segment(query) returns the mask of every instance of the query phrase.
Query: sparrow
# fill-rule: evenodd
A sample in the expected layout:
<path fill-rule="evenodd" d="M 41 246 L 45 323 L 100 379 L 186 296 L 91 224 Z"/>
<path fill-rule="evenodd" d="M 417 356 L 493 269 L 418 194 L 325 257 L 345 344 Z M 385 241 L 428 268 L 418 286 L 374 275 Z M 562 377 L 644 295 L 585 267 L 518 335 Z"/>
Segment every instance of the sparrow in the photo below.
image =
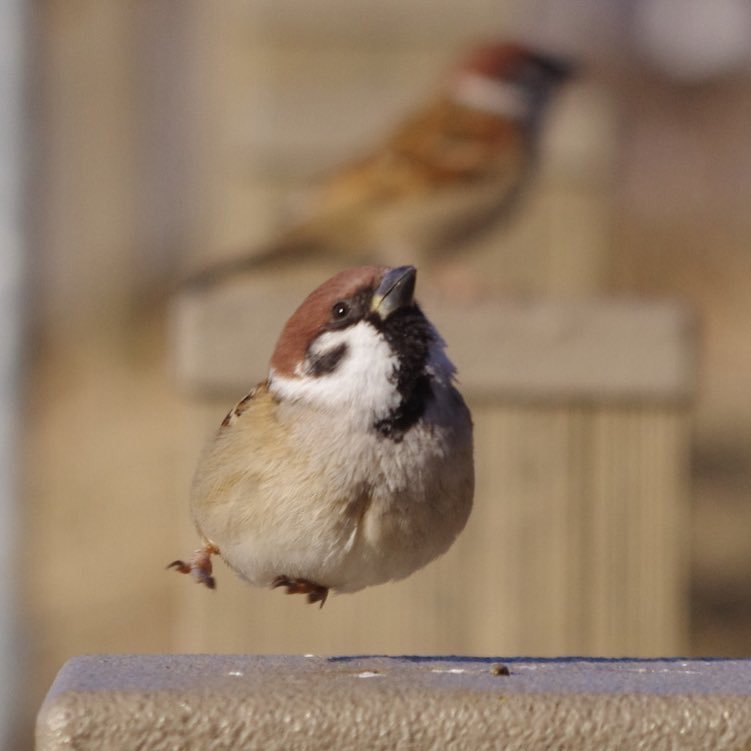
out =
<path fill-rule="evenodd" d="M 184 284 L 194 288 L 215 284 L 224 278 L 272 263 L 321 256 L 344 259 L 347 263 L 387 259 L 396 254 L 418 262 L 452 253 L 508 215 L 532 172 L 537 159 L 541 128 L 552 97 L 573 70 L 570 63 L 515 43 L 493 43 L 477 46 L 458 62 L 435 97 L 401 124 L 367 155 L 345 164 L 310 187 L 301 198 L 296 214 L 273 240 L 253 253 L 217 263 L 190 276 Z"/>
<path fill-rule="evenodd" d="M 347 593 L 408 576 L 447 550 L 468 521 L 474 494 L 472 423 L 470 413 L 454 383 L 455 369 L 445 353 L 445 343 L 414 299 L 415 267 L 361 266 L 338 273 L 310 294 L 285 324 L 271 359 L 268 377 L 230 410 L 197 465 L 189 505 L 202 544 L 189 559 L 173 561 L 170 566 L 213 589 L 212 556 L 219 555 L 243 580 L 258 587 L 284 587 L 288 593 L 306 594 L 308 601 L 324 603 L 330 590 Z"/>

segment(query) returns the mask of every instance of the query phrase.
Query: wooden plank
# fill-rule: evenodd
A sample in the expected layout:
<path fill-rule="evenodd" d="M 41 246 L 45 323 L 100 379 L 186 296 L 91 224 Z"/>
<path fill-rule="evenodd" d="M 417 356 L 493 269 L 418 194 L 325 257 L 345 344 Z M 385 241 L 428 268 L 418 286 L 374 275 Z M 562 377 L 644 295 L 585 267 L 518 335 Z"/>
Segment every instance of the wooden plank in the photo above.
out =
<path fill-rule="evenodd" d="M 458 367 L 463 391 L 478 399 L 563 399 L 680 400 L 689 397 L 694 387 L 693 319 L 685 306 L 677 302 L 618 299 L 557 300 L 545 299 L 487 299 L 472 304 L 444 299 L 427 284 L 418 288 L 422 305 L 448 343 L 449 354 Z M 268 360 L 283 323 L 310 290 L 329 274 L 299 271 L 284 275 L 265 275 L 226 286 L 217 293 L 185 294 L 176 302 L 174 321 L 175 366 L 179 383 L 193 393 L 238 395 L 266 375 Z"/>
<path fill-rule="evenodd" d="M 466 529 L 448 554 L 405 581 L 330 600 L 322 611 L 276 593 L 246 587 L 218 563 L 219 590 L 213 594 L 189 585 L 182 588 L 183 607 L 176 649 L 190 651 L 314 652 L 429 652 L 487 654 L 596 655 L 681 653 L 686 647 L 686 567 L 684 534 L 687 512 L 687 427 L 682 407 L 609 407 L 543 404 L 475 404 L 477 488 L 474 512 Z M 210 409 L 212 430 L 225 407 Z M 195 532 L 186 532 L 186 550 L 196 542 Z"/>
<path fill-rule="evenodd" d="M 688 429 L 685 415 L 673 408 L 598 410 L 591 424 L 592 457 L 591 474 L 593 480 L 591 506 L 589 609 L 593 619 L 592 648 L 596 654 L 625 654 L 654 655 L 686 648 L 686 548 L 688 455 L 687 450 Z"/>

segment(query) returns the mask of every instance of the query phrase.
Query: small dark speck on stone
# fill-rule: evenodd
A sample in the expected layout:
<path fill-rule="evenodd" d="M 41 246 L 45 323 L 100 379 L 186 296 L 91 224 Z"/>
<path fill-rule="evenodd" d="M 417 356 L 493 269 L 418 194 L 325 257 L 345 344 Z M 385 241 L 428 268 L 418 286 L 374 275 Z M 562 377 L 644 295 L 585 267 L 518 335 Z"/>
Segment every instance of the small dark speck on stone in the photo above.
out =
<path fill-rule="evenodd" d="M 509 676 L 510 672 L 509 668 L 503 664 L 493 664 L 490 668 L 491 674 L 495 676 Z"/>

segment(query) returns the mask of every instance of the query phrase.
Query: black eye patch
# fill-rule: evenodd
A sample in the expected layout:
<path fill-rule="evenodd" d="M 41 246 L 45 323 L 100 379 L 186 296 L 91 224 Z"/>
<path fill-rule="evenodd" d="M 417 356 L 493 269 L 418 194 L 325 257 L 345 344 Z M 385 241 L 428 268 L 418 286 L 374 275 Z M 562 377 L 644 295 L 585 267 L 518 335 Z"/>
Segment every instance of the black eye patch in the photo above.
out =
<path fill-rule="evenodd" d="M 348 345 L 343 343 L 328 351 L 316 354 L 308 354 L 307 363 L 307 372 L 314 377 L 319 377 L 333 372 L 346 355 L 348 351 Z"/>

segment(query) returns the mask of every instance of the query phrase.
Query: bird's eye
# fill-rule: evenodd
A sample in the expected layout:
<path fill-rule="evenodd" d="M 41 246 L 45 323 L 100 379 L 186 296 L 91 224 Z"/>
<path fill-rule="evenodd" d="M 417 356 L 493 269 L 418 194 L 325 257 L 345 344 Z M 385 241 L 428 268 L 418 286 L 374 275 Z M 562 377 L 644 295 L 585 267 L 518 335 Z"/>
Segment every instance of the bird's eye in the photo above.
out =
<path fill-rule="evenodd" d="M 332 308 L 332 315 L 335 320 L 342 320 L 347 317 L 350 311 L 349 305 L 345 302 L 339 300 Z"/>

